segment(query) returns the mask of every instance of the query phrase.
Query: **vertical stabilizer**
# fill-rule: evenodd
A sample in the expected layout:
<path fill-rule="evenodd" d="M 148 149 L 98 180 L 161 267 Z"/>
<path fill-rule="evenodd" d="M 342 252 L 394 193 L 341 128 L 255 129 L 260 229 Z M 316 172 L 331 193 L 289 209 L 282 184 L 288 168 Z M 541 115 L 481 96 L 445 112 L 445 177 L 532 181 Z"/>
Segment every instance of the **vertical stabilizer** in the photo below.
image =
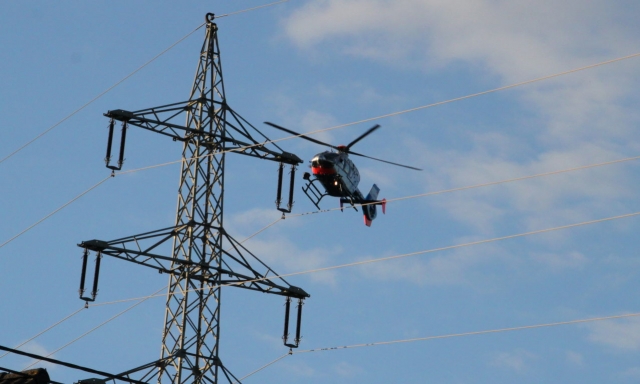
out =
<path fill-rule="evenodd" d="M 381 203 L 377 200 L 380 189 L 374 184 L 365 199 L 364 205 L 362 206 L 364 215 L 364 221 L 366 226 L 371 226 L 372 221 L 376 218 L 377 214 L 376 209 L 376 205 Z"/>

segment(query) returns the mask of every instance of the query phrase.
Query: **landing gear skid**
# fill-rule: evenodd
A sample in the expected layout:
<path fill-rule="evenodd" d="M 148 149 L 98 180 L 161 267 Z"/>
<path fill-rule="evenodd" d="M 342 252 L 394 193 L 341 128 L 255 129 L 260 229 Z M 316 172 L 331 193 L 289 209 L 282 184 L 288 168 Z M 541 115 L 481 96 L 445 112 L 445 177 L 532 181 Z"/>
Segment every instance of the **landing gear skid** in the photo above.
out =
<path fill-rule="evenodd" d="M 357 212 L 358 210 L 355 205 L 352 197 L 348 198 L 340 198 L 340 209 L 343 213 L 343 204 L 345 203 L 349 203 L 353 209 Z"/>
<path fill-rule="evenodd" d="M 303 179 L 309 183 L 302 187 L 302 190 L 316 207 L 318 210 L 322 210 L 319 204 L 323 197 L 330 195 L 322 190 L 315 184 L 321 182 L 316 178 L 312 178 L 308 172 L 304 172 Z M 354 201 L 358 201 L 356 196 L 351 195 L 347 197 L 342 197 L 339 199 L 340 203 L 340 208 L 342 212 L 343 210 L 344 203 L 348 203 L 357 213 L 358 210 L 355 205 Z"/>
<path fill-rule="evenodd" d="M 317 187 L 316 182 L 320 182 L 317 178 L 311 179 L 311 175 L 306 171 L 303 176 L 304 180 L 308 181 L 308 184 L 302 187 L 302 190 L 317 208 L 319 210 L 321 210 L 319 204 L 322 198 L 328 195 L 327 193 L 323 193 L 321 189 Z"/>

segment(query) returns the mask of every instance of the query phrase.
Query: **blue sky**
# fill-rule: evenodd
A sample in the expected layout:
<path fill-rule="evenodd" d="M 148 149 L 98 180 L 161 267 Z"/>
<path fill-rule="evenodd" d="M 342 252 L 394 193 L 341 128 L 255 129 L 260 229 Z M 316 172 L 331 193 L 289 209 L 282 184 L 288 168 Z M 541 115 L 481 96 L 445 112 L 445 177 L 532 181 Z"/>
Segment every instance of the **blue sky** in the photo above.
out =
<path fill-rule="evenodd" d="M 261 124 L 266 120 L 303 132 L 328 128 L 509 85 L 640 52 L 637 2 L 592 0 L 500 2 L 487 0 L 293 1 L 217 20 L 228 104 L 273 140 L 285 135 Z M 287 278 L 311 294 L 304 308 L 301 350 L 506 328 L 640 312 L 638 298 L 637 219 L 632 217 L 570 229 Z M 316 137 L 334 144 L 346 144 L 377 122 L 382 128 L 353 147 L 361 153 L 425 169 L 417 172 L 356 158 L 364 192 L 375 182 L 387 200 L 639 156 L 638 57 L 504 91 L 325 132 Z M 295 216 L 316 210 L 296 186 L 294 213 L 244 244 L 279 273 L 289 273 L 438 248 L 638 212 L 638 162 L 628 162 L 486 187 L 393 202 L 368 229 L 359 214 L 350 210 Z M 264 4 L 258 1 L 178 4 L 167 2 L 2 2 L 0 15 L 2 132 L 1 159 L 97 96 L 201 24 L 207 12 L 223 14 Z M 315 382 L 566 383 L 636 382 L 640 376 L 640 318 L 627 319 L 287 356 L 244 382 Z M 16 346 L 83 306 L 77 296 L 82 254 L 76 243 L 95 238 L 108 240 L 170 226 L 174 223 L 179 167 L 174 165 L 114 177 L 0 250 L 0 345 Z M 0 165 L 0 245 L 110 174 L 103 164 L 108 120 L 101 115 L 112 108 L 134 110 L 187 100 L 205 31 L 200 31 Z M 220 359 L 240 378 L 288 352 L 281 344 L 283 299 L 230 288 L 223 291 Z M 159 358 L 165 299 L 155 297 L 54 354 L 58 359 L 117 373 Z M 281 217 L 274 207 L 277 164 L 231 155 L 227 158 L 225 228 L 239 241 Z M 166 276 L 114 259 L 104 259 L 98 303 L 150 295 L 167 284 Z M 88 308 L 23 347 L 34 353 L 49 354 L 136 303 L 127 302 Z M 180 159 L 181 145 L 146 131 L 131 129 L 127 141 L 125 171 Z M 324 148 L 299 139 L 278 144 L 306 160 Z M 71 382 L 92 376 L 45 364 L 55 381 Z M 0 366 L 21 370 L 30 363 L 26 358 L 1 357 Z M 337 208 L 337 199 L 325 198 L 323 208 Z"/>

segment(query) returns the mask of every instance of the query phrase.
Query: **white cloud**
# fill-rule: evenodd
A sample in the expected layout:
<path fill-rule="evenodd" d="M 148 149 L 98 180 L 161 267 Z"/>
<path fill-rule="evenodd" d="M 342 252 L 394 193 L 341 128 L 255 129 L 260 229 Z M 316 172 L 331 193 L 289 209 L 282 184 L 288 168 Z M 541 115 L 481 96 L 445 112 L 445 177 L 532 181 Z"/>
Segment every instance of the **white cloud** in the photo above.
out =
<path fill-rule="evenodd" d="M 24 350 L 23 351 L 42 356 L 54 358 L 54 356 L 49 356 L 51 352 L 42 345 L 34 341 L 33 340 L 20 349 Z M 32 358 L 24 367 L 34 365 L 29 369 L 40 368 L 45 368 L 50 371 L 58 367 L 54 364 L 37 360 Z"/>
<path fill-rule="evenodd" d="M 276 117 L 271 122 L 299 133 L 304 133 L 319 130 L 337 125 L 338 123 L 332 114 L 308 107 L 300 105 L 299 100 L 290 97 L 287 90 L 280 90 L 272 95 L 268 102 L 273 105 L 272 110 Z M 331 131 L 314 134 L 311 137 L 324 142 L 337 145 Z M 321 151 L 328 148 L 307 141 L 302 139 L 296 139 L 295 142 L 305 148 Z M 332 91 L 326 87 L 320 86 L 314 90 L 321 97 L 331 97 Z M 269 127 L 267 136 L 272 137 L 287 137 L 291 136 L 289 133 L 278 131 L 278 134 L 274 134 L 271 127 Z"/>
<path fill-rule="evenodd" d="M 635 52 L 636 29 L 624 13 L 602 0 L 554 2 L 550 0 L 509 2 L 486 0 L 445 1 L 441 0 L 325 0 L 306 4 L 283 21 L 287 35 L 298 47 L 311 51 L 317 47 L 402 66 L 409 62 L 415 68 L 431 71 L 456 63 L 464 63 L 478 72 L 499 80 L 500 85 L 531 79 Z M 619 64 L 517 89 L 516 97 L 523 109 L 534 113 L 525 120 L 530 128 L 524 137 L 519 129 L 487 128 L 487 132 L 480 134 L 470 129 L 464 140 L 471 144 L 471 150 L 449 150 L 415 144 L 413 154 L 431 167 L 424 172 L 425 184 L 432 190 L 447 186 L 457 187 L 617 159 L 636 151 L 640 144 L 633 128 L 640 116 L 622 100 L 636 90 L 624 65 Z M 624 168 L 611 167 L 537 179 L 533 182 L 520 182 L 492 188 L 487 192 L 452 194 L 438 203 L 451 217 L 487 234 L 495 233 L 495 224 L 516 217 L 523 230 L 531 230 L 591 219 L 611 212 L 612 208 L 623 207 L 619 199 L 630 196 L 632 189 Z"/>
<path fill-rule="evenodd" d="M 572 269 L 581 268 L 587 264 L 589 260 L 581 253 L 573 251 L 561 254 L 543 253 L 535 253 L 531 255 L 532 259 L 538 263 L 546 266 L 554 272 L 561 272 L 567 269 Z"/>
<path fill-rule="evenodd" d="M 498 246 L 485 245 L 480 249 L 466 248 L 430 254 L 423 254 L 400 259 L 366 264 L 360 267 L 360 274 L 366 278 L 387 281 L 402 281 L 420 285 L 448 285 L 473 284 L 484 289 L 492 289 L 488 276 L 484 275 L 481 267 L 500 262 L 501 266 L 508 265 L 509 261 L 502 250 Z M 461 243 L 467 242 L 463 239 Z"/>
<path fill-rule="evenodd" d="M 584 365 L 584 356 L 581 354 L 577 352 L 573 351 L 567 351 L 566 354 L 566 358 L 567 362 L 573 365 L 582 366 Z"/>
<path fill-rule="evenodd" d="M 249 244 L 252 252 L 259 256 L 260 259 L 279 273 L 282 274 L 313 270 L 324 267 L 334 265 L 337 258 L 342 252 L 341 247 L 336 247 L 332 249 L 323 249 L 319 248 L 311 249 L 301 249 L 289 240 L 279 236 L 273 236 L 266 240 L 262 239 L 252 239 Z M 326 271 L 307 274 L 312 281 L 333 286 L 337 285 L 336 274 L 332 271 Z"/>
<path fill-rule="evenodd" d="M 326 0 L 309 3 L 295 12 L 283 22 L 287 35 L 297 46 L 308 49 L 325 42 L 338 45 L 343 52 L 397 63 L 413 59 L 417 61 L 441 65 L 457 61 L 474 61 L 505 76 L 506 80 L 539 75 L 576 66 L 582 58 L 603 55 L 626 46 L 633 47 L 633 39 L 627 37 L 619 24 L 624 14 L 613 14 L 607 1 L 599 0 L 582 1 L 572 0 L 560 4 L 551 0 L 507 2 L 484 0 L 461 0 L 455 1 L 433 0 Z"/>
<path fill-rule="evenodd" d="M 229 228 L 228 232 L 233 233 L 241 233 L 246 237 L 270 225 L 281 217 L 281 213 L 272 209 L 258 208 L 229 215 L 227 219 L 226 227 Z M 237 240 L 241 241 L 243 240 L 239 236 Z"/>
<path fill-rule="evenodd" d="M 640 380 L 640 367 L 632 367 L 618 374 L 619 377 L 626 379 L 630 379 L 635 381 Z"/>
<path fill-rule="evenodd" d="M 288 362 L 286 361 L 279 364 L 286 370 L 286 371 L 293 375 L 300 377 L 312 377 L 316 375 L 316 370 L 311 367 L 307 364 L 303 362 Z"/>
<path fill-rule="evenodd" d="M 364 372 L 364 371 L 361 367 L 351 364 L 347 362 L 340 362 L 332 368 L 338 376 L 345 377 L 353 377 Z"/>
<path fill-rule="evenodd" d="M 453 218 L 489 235 L 498 234 L 494 225 L 509 219 L 515 219 L 512 232 L 527 231 L 568 224 L 609 216 L 618 208 L 624 213 L 623 199 L 631 197 L 633 179 L 626 176 L 627 170 L 622 166 L 609 166 L 503 184 L 460 192 L 449 193 L 434 201 Z M 570 148 L 545 152 L 528 161 L 502 159 L 485 154 L 482 148 L 451 156 L 452 160 L 427 171 L 426 180 L 428 192 L 505 180 L 602 162 L 621 158 L 620 154 L 587 144 Z M 428 159 L 439 155 L 437 148 L 422 156 Z"/>
<path fill-rule="evenodd" d="M 634 351 L 640 349 L 640 319 L 636 318 L 623 319 L 607 321 L 597 322 L 585 325 L 590 333 L 588 337 L 592 342 L 605 345 L 619 350 Z"/>
<path fill-rule="evenodd" d="M 516 372 L 517 373 L 523 373 L 527 371 L 530 367 L 531 362 L 537 359 L 537 355 L 525 350 L 519 349 L 512 352 L 504 352 L 500 353 L 492 360 L 491 364 L 495 366 L 508 369 Z"/>
<path fill-rule="evenodd" d="M 338 255 L 342 254 L 342 247 L 304 249 L 300 247 L 286 237 L 286 229 L 295 226 L 301 225 L 300 220 L 278 220 L 280 213 L 269 209 L 254 209 L 239 213 L 232 215 L 227 221 L 226 226 L 228 233 L 234 233 L 234 238 L 242 243 L 250 252 L 279 274 L 307 271 L 334 265 Z M 332 286 L 337 284 L 335 271 L 326 271 L 307 274 L 312 281 Z M 257 233 L 255 237 L 251 236 Z"/>

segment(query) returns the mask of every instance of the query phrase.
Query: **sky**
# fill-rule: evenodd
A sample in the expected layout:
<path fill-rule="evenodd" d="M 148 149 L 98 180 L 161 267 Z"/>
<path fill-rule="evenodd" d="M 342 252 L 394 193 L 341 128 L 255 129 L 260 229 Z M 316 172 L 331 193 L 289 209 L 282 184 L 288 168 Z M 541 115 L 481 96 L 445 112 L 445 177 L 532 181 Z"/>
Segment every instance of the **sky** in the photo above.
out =
<path fill-rule="evenodd" d="M 432 193 L 427 196 L 388 202 L 387 211 L 366 228 L 360 212 L 336 210 L 306 215 L 317 210 L 300 189 L 309 158 L 327 148 L 295 138 L 278 144 L 306 161 L 297 173 L 294 211 L 283 220 L 275 205 L 277 164 L 229 154 L 225 174 L 225 229 L 239 241 L 276 222 L 243 244 L 278 273 L 287 274 L 412 253 L 416 255 L 286 278 L 309 293 L 303 312 L 301 351 L 599 318 L 640 312 L 637 249 L 639 218 L 635 216 L 462 247 L 455 246 L 640 212 L 638 160 L 458 191 L 439 192 L 640 156 L 638 57 L 495 92 L 388 117 L 380 117 L 640 53 L 637 1 L 363 0 L 290 1 L 217 19 L 226 95 L 229 105 L 272 140 L 288 136 L 261 123 L 269 121 L 303 133 L 348 124 L 313 136 L 332 145 L 346 144 L 376 123 L 382 128 L 353 146 L 356 152 L 424 169 L 418 172 L 356 157 L 363 193 L 376 183 L 387 200 Z M 82 250 L 76 244 L 89 239 L 109 240 L 171 226 L 174 222 L 180 166 L 175 164 L 112 177 L 9 243 L 10 239 L 110 175 L 104 165 L 108 120 L 102 113 L 115 109 L 136 110 L 187 100 L 205 31 L 201 29 L 121 83 L 123 79 L 202 24 L 207 11 L 220 15 L 263 5 L 266 1 L 188 2 L 117 1 L 5 2 L 0 3 L 0 103 L 3 114 L 0 147 L 0 305 L 0 345 L 15 347 L 53 325 L 61 322 L 20 349 L 108 372 L 122 372 L 159 358 L 165 301 L 162 297 L 149 299 L 122 314 L 138 301 L 100 304 L 151 295 L 168 284 L 166 276 L 120 260 L 103 258 L 97 304 L 85 310 L 78 296 Z M 620 319 L 344 349 L 294 353 L 247 378 L 242 382 L 379 383 L 386 382 L 491 383 L 631 383 L 640 380 L 640 316 Z M 284 299 L 231 288 L 222 289 L 220 359 L 239 379 L 289 352 L 281 343 Z M 180 160 L 182 145 L 148 131 L 129 129 L 123 171 Z M 70 383 L 93 375 L 40 362 L 54 381 Z M 0 367 L 21 370 L 34 361 L 9 354 L 0 358 Z M 338 199 L 327 197 L 320 203 L 324 210 L 339 207 Z M 9 158 L 5 157 L 54 125 L 48 133 Z"/>

